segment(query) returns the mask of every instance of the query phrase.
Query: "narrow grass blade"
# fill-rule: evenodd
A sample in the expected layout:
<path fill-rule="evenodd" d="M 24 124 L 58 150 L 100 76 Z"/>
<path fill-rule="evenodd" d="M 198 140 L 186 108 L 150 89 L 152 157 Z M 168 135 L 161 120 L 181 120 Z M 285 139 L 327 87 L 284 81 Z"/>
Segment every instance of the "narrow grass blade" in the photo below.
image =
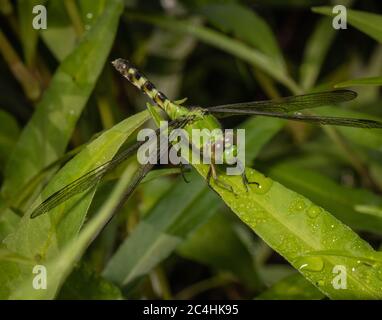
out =
<path fill-rule="evenodd" d="M 280 49 L 271 29 L 263 19 L 252 10 L 250 10 L 243 5 L 231 3 L 233 4 L 213 4 L 202 6 L 198 11 L 202 13 L 212 24 L 226 33 L 233 33 L 238 38 L 253 47 L 258 49 L 272 59 L 285 74 L 286 72 L 286 66 Z"/>
<path fill-rule="evenodd" d="M 362 78 L 354 79 L 342 82 L 339 83 L 334 86 L 337 88 L 343 88 L 355 86 L 382 86 L 382 77 L 368 77 L 366 78 Z"/>
<path fill-rule="evenodd" d="M 127 13 L 127 19 L 137 20 L 152 24 L 175 32 L 191 35 L 195 37 L 199 40 L 223 50 L 249 63 L 263 71 L 287 87 L 294 93 L 300 92 L 299 88 L 290 76 L 285 73 L 274 61 L 265 54 L 237 40 L 231 38 L 221 33 L 203 26 L 198 26 L 189 20 L 178 20 L 162 16 L 133 13 Z"/>
<path fill-rule="evenodd" d="M 374 39 L 380 43 L 382 43 L 382 15 L 380 15 L 373 13 L 355 10 L 347 9 L 346 14 L 347 12 L 347 19 L 348 23 Z M 311 9 L 313 12 L 322 14 L 330 16 L 335 16 L 338 15 L 332 12 L 333 7 L 315 7 Z"/>
<path fill-rule="evenodd" d="M 5 179 L 2 189 L 2 194 L 9 201 L 18 194 L 26 182 L 47 165 L 63 154 L 78 119 L 93 89 L 104 64 L 112 44 L 123 7 L 121 0 L 113 0 L 97 23 L 74 52 L 61 64 L 54 77 L 49 88 L 37 108 L 35 113 L 23 131 L 17 145 L 8 162 L 5 174 Z"/>
<path fill-rule="evenodd" d="M 45 264 L 54 260 L 59 264 L 50 270 L 57 276 L 56 283 L 52 280 L 52 291 L 47 292 L 47 296 L 53 297 L 59 284 L 70 271 L 76 260 L 83 253 L 84 247 L 78 248 L 75 239 L 84 222 L 94 191 L 79 195 L 51 211 L 50 213 L 31 220 L 28 214 L 24 215 L 16 230 L 9 235 L 4 242 L 10 251 L 29 257 L 35 263 Z M 105 132 L 90 144 L 80 153 L 63 167 L 54 177 L 44 190 L 40 198 L 36 200 L 36 204 L 40 203 L 43 198 L 71 182 L 77 177 L 81 176 L 89 170 L 114 157 L 120 147 L 133 132 L 149 119 L 149 115 L 147 111 L 129 118 Z M 0 285 L 12 291 L 17 287 L 17 282 L 23 279 L 27 282 L 31 273 L 31 266 L 6 265 L 1 264 L 0 267 L 6 267 L 15 271 L 7 274 L 7 278 L 0 280 Z M 73 246 L 68 254 L 72 260 L 65 260 L 65 274 L 58 272 L 56 268 L 64 267 L 63 262 L 59 257 L 63 254 L 62 249 L 73 241 Z M 87 246 L 95 235 L 93 233 L 91 239 L 86 239 Z"/>
<path fill-rule="evenodd" d="M 315 82 L 316 82 L 327 53 L 334 39 L 335 35 L 335 30 L 332 26 L 329 18 L 322 18 L 317 24 L 314 31 L 310 37 L 305 48 L 304 52 L 303 61 L 300 68 L 300 83 L 301 87 L 307 90 L 314 86 Z"/>

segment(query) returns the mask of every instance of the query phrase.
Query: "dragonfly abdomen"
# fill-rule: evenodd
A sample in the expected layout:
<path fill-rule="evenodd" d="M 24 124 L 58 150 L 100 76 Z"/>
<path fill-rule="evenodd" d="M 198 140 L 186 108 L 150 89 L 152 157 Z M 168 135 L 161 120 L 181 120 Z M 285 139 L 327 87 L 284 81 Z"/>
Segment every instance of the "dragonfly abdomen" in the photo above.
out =
<path fill-rule="evenodd" d="M 128 60 L 119 58 L 112 62 L 113 66 L 131 83 L 144 93 L 151 99 L 161 108 L 168 113 L 167 107 L 171 101 L 163 93 L 156 88 L 152 82 L 151 82 L 136 69 Z"/>

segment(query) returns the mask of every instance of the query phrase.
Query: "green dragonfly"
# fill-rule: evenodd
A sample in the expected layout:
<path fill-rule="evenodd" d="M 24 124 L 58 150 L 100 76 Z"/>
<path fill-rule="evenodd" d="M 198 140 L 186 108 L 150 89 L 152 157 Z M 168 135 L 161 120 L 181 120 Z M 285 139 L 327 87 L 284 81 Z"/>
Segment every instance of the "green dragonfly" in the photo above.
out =
<path fill-rule="evenodd" d="M 222 130 L 213 130 L 221 128 L 218 118 L 236 115 L 252 115 L 278 118 L 296 121 L 300 121 L 322 125 L 335 125 L 369 129 L 376 128 L 382 129 L 382 123 L 375 120 L 351 118 L 317 116 L 299 113 L 302 110 L 354 100 L 358 94 L 352 90 L 337 90 L 286 97 L 274 100 L 257 101 L 216 106 L 206 108 L 196 107 L 188 108 L 170 100 L 160 91 L 128 61 L 124 59 L 118 59 L 111 63 L 124 77 L 145 94 L 160 108 L 164 111 L 171 120 L 168 126 L 169 130 L 181 128 L 192 136 L 191 129 L 208 129 L 211 134 L 209 142 L 214 145 L 224 145 L 224 157 L 234 157 L 237 151 L 235 143 L 225 144 L 227 140 Z M 138 142 L 109 161 L 90 171 L 66 186 L 52 194 L 33 210 L 30 218 L 34 218 L 51 210 L 75 195 L 85 191 L 97 185 L 104 175 L 116 167 L 137 151 L 144 142 Z M 124 199 L 127 199 L 154 165 L 150 163 L 140 166 L 125 193 Z M 233 191 L 231 187 L 219 180 L 216 165 L 212 159 L 207 176 L 208 185 L 212 177 L 218 186 Z M 154 154 L 150 155 L 153 159 L 160 159 L 167 150 L 158 149 Z M 161 139 L 169 139 L 159 128 L 154 134 Z M 205 141 L 192 141 L 199 150 L 203 150 Z M 249 184 L 257 182 L 249 182 L 244 173 L 242 177 L 244 185 L 248 188 Z"/>

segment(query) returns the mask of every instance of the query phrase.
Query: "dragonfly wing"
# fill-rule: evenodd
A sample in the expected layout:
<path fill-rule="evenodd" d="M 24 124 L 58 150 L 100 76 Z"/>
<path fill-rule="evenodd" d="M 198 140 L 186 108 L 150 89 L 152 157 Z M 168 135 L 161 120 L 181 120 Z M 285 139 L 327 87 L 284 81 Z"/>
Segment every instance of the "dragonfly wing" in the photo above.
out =
<path fill-rule="evenodd" d="M 131 195 L 141 182 L 146 176 L 154 166 L 155 160 L 160 160 L 164 155 L 168 151 L 164 148 L 157 148 L 155 152 L 149 156 L 149 163 L 139 166 L 138 170 L 134 175 L 130 183 L 127 187 L 124 193 L 122 198 L 119 202 L 117 206 L 113 210 L 111 217 L 121 208 Z M 160 135 L 160 139 L 159 146 L 163 144 L 164 140 L 169 139 L 164 135 Z M 178 127 L 182 127 L 187 123 L 185 122 L 181 124 Z"/>
<path fill-rule="evenodd" d="M 138 142 L 115 157 L 111 160 L 90 171 L 71 183 L 54 193 L 42 202 L 31 214 L 30 218 L 35 218 L 53 209 L 67 200 L 80 193 L 84 192 L 92 187 L 97 185 L 100 180 L 104 177 L 106 173 L 113 169 L 132 155 L 139 147 L 145 143 L 145 141 L 141 142 Z M 170 130 L 176 128 L 183 127 L 192 119 L 185 118 L 171 121 L 168 126 Z M 162 128 L 155 131 L 155 136 L 160 136 L 162 140 L 167 137 L 163 132 Z"/>
<path fill-rule="evenodd" d="M 96 168 L 90 171 L 71 183 L 54 193 L 42 202 L 32 213 L 30 217 L 35 218 L 53 209 L 67 200 L 78 194 L 83 192 L 98 184 L 98 183 L 106 173 L 117 166 L 121 162 L 122 154 L 119 157 L 103 164 Z M 139 143 L 128 149 L 129 152 L 124 152 L 124 159 L 127 159 L 138 148 L 141 143 Z"/>
<path fill-rule="evenodd" d="M 332 125 L 353 127 L 362 128 L 382 128 L 382 122 L 377 121 L 368 119 L 347 118 L 337 117 L 332 117 L 318 116 L 299 114 L 286 114 L 273 112 L 257 111 L 253 110 L 223 109 L 215 109 L 218 115 L 228 113 L 231 115 L 248 115 L 248 114 L 261 116 L 272 117 L 290 120 L 307 122 L 314 123 L 322 125 Z"/>
<path fill-rule="evenodd" d="M 257 101 L 252 102 L 231 104 L 212 107 L 206 108 L 211 112 L 218 109 L 229 109 L 250 110 L 261 111 L 284 112 L 291 112 L 328 105 L 335 104 L 352 100 L 357 97 L 357 93 L 350 90 L 333 90 L 335 91 L 330 91 L 301 95 L 280 98 L 280 99 Z"/>

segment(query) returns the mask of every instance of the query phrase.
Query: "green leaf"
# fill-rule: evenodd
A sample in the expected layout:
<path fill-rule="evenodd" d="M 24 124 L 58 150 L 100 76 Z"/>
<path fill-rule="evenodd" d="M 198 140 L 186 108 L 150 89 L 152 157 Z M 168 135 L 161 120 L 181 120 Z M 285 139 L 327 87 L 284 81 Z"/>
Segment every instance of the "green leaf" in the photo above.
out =
<path fill-rule="evenodd" d="M 360 189 L 352 189 L 337 184 L 332 180 L 317 172 L 312 170 L 301 168 L 301 166 L 290 163 L 281 163 L 271 167 L 267 173 L 273 178 L 299 193 L 307 197 L 333 214 L 339 219 L 348 225 L 358 230 L 382 233 L 382 221 L 381 217 L 361 214 L 356 208 L 361 205 L 382 205 L 382 198 L 366 190 Z"/>
<path fill-rule="evenodd" d="M 325 296 L 318 290 L 312 284 L 299 274 L 294 274 L 283 279 L 275 284 L 270 288 L 266 291 L 257 297 L 256 299 L 261 300 L 319 300 L 324 298 Z"/>
<path fill-rule="evenodd" d="M 192 35 L 199 40 L 223 50 L 249 63 L 258 69 L 263 71 L 287 87 L 293 92 L 299 92 L 300 90 L 292 78 L 271 58 L 265 54 L 241 42 L 209 28 L 197 25 L 191 20 L 178 20 L 162 16 L 134 13 L 127 13 L 127 17 L 130 19 L 137 20 L 152 24 L 175 32 Z"/>
<path fill-rule="evenodd" d="M 258 290 L 260 285 L 258 276 L 255 271 L 253 259 L 235 231 L 234 227 L 235 223 L 220 212 L 211 217 L 204 225 L 199 228 L 183 243 L 177 249 L 177 253 L 184 257 L 209 266 L 217 270 L 228 271 L 238 278 L 250 288 Z"/>
<path fill-rule="evenodd" d="M 300 85 L 306 90 L 310 89 L 315 83 L 318 77 L 323 63 L 325 59 L 327 53 L 333 40 L 335 35 L 335 30 L 332 26 L 329 18 L 322 18 L 317 24 L 314 31 L 310 37 L 305 48 L 304 53 L 303 62 L 300 68 Z"/>
<path fill-rule="evenodd" d="M 104 271 L 104 277 L 122 286 L 128 285 L 137 279 L 145 275 L 166 258 L 187 238 L 200 226 L 207 222 L 210 217 L 216 213 L 219 206 L 219 199 L 212 193 L 203 181 L 194 175 L 190 177 L 187 176 L 191 183 L 186 185 L 183 180 L 179 181 L 158 203 L 139 224 L 130 237 L 126 239 L 109 262 Z M 275 119 L 261 119 L 251 118 L 242 125 L 246 129 L 247 145 L 251 151 L 246 155 L 250 162 L 256 157 L 262 146 L 283 127 L 282 121 Z M 151 255 L 155 249 L 156 255 Z"/>
<path fill-rule="evenodd" d="M 64 300 L 112 300 L 121 299 L 122 295 L 119 289 L 114 285 L 101 277 L 91 270 L 90 266 L 82 262 L 79 267 L 75 268 L 63 285 L 57 298 Z"/>
<path fill-rule="evenodd" d="M 154 267 L 164 259 L 168 257 L 175 249 L 188 235 L 192 231 L 206 221 L 211 215 L 215 213 L 219 206 L 219 199 L 208 193 L 204 187 L 204 181 L 194 174 L 189 178 L 191 182 L 187 184 L 182 180 L 178 181 L 145 217 L 134 230 L 109 261 L 103 273 L 105 278 L 121 286 L 126 286 L 134 281 L 147 274 Z"/>
<path fill-rule="evenodd" d="M 5 179 L 2 189 L 2 194 L 8 201 L 17 195 L 27 181 L 39 172 L 43 168 L 63 154 L 79 117 L 88 100 L 106 60 L 112 44 L 117 27 L 119 18 L 123 8 L 121 0 L 112 0 L 101 18 L 97 21 L 97 25 L 89 32 L 75 51 L 61 64 L 44 96 L 32 118 L 24 129 L 16 147 L 9 160 L 6 168 Z"/>
<path fill-rule="evenodd" d="M 69 274 L 75 263 L 83 254 L 90 244 L 112 217 L 119 206 L 124 200 L 125 196 L 125 192 L 135 171 L 134 167 L 129 166 L 125 170 L 121 178 L 118 182 L 111 195 L 98 211 L 94 218 L 88 223 L 78 237 L 74 238 L 55 256 L 45 262 L 47 272 L 50 276 L 49 283 L 46 290 L 36 290 L 30 285 L 33 279 L 34 275 L 31 276 L 31 269 L 36 262 L 31 261 L 31 265 L 25 264 L 24 268 L 22 281 L 20 281 L 20 277 L 12 282 L 13 287 L 11 299 L 51 299 L 55 297 L 63 281 Z M 42 264 L 39 260 L 37 263 Z M 14 285 L 18 282 L 17 286 Z"/>
<path fill-rule="evenodd" d="M 48 28 L 40 31 L 41 33 L 41 37 L 46 45 L 58 61 L 64 61 L 73 51 L 77 45 L 77 37 L 74 29 L 67 15 L 66 9 L 63 1 L 50 1 L 47 3 L 48 21 Z"/>
<path fill-rule="evenodd" d="M 38 262 L 50 265 L 52 271 L 55 275 L 55 281 L 51 280 L 51 287 L 45 294 L 50 297 L 54 296 L 59 285 L 64 278 L 70 271 L 76 261 L 84 251 L 89 243 L 93 240 L 102 223 L 105 224 L 108 220 L 104 217 L 97 222 L 97 226 L 84 235 L 83 242 L 74 240 L 84 222 L 94 191 L 78 195 L 67 201 L 50 212 L 35 219 L 30 219 L 29 214 L 24 215 L 16 230 L 5 240 L 8 250 L 30 258 L 31 265 L 21 266 L 13 265 L 14 273 L 5 275 L 12 278 L 0 279 L 1 286 L 9 287 L 12 292 L 17 286 L 17 282 L 23 279 L 26 287 L 31 273 L 31 267 Z M 55 175 L 36 202 L 38 203 L 44 198 L 61 188 L 95 167 L 111 159 L 129 136 L 149 118 L 148 112 L 142 112 L 129 118 L 105 132 L 90 144 Z M 18 292 L 24 297 L 29 296 L 31 290 L 27 289 L 24 295 L 23 291 Z M 62 272 L 56 275 L 58 267 Z M 101 211 L 109 213 L 110 209 Z M 62 250 L 67 247 L 68 252 Z M 108 200 L 114 200 L 111 196 Z"/>
<path fill-rule="evenodd" d="M 33 65 L 35 58 L 38 40 L 38 31 L 33 27 L 32 22 L 35 17 L 35 14 L 33 14 L 33 8 L 37 5 L 45 5 L 46 0 L 26 0 L 17 2 L 18 8 L 19 19 L 20 27 L 20 36 L 23 47 L 24 55 L 26 63 L 29 66 Z"/>
<path fill-rule="evenodd" d="M 341 82 L 335 85 L 335 88 L 342 88 L 354 86 L 382 86 L 382 77 L 368 77 L 366 78 L 362 78 L 354 79 L 346 81 Z"/>
<path fill-rule="evenodd" d="M 272 59 L 285 74 L 286 70 L 284 59 L 272 31 L 267 24 L 256 12 L 238 4 L 213 4 L 211 5 L 203 6 L 199 11 L 214 25 L 226 33 L 231 33 L 249 45 L 260 50 L 263 53 L 272 58 Z"/>
<path fill-rule="evenodd" d="M 375 255 L 373 248 L 350 229 L 325 210 L 319 207 L 306 198 L 250 168 L 246 168 L 246 174 L 249 180 L 257 182 L 260 186 L 252 185 L 247 193 L 240 177 L 236 176 L 219 175 L 220 180 L 232 186 L 235 194 L 219 187 L 212 180 L 211 185 L 229 207 L 271 247 L 289 261 L 293 267 L 297 269 L 327 296 L 334 299 L 378 299 L 382 297 L 382 280 L 378 277 L 381 267 L 368 265 L 358 268 L 357 259 L 351 258 L 361 256 L 366 257 Z M 336 290 L 332 284 L 333 275 L 332 270 L 337 265 L 344 265 L 348 271 L 347 276 L 347 290 Z M 341 256 L 309 256 L 310 252 L 320 251 L 319 247 L 325 250 L 335 250 L 344 254 Z M 206 177 L 208 170 L 207 166 L 195 165 L 200 174 Z M 365 283 L 365 278 L 371 279 Z"/>
<path fill-rule="evenodd" d="M 382 15 L 366 12 L 347 9 L 347 20 L 352 26 L 366 34 L 380 43 L 382 43 Z M 311 9 L 313 12 L 322 14 L 330 16 L 337 16 L 332 11 L 332 7 L 315 7 Z"/>
<path fill-rule="evenodd" d="M 13 116 L 4 111 L 0 110 L 0 172 L 3 172 L 3 167 L 7 160 L 10 154 L 15 146 L 20 133 L 19 125 L 13 117 Z"/>
<path fill-rule="evenodd" d="M 20 217 L 17 215 L 12 211 L 8 209 L 0 215 L 0 242 L 2 243 L 5 238 L 10 234 L 15 231 L 20 221 Z"/>
<path fill-rule="evenodd" d="M 369 148 L 373 150 L 382 150 L 382 130 L 378 129 L 365 129 L 346 127 L 341 127 L 339 126 L 335 128 L 344 135 L 348 139 L 357 145 L 362 146 Z M 381 122 L 382 118 L 380 117 L 370 115 L 360 112 L 346 109 L 342 109 L 333 107 L 323 107 L 315 110 L 315 114 L 322 115 L 338 117 L 345 117 L 376 120 Z"/>

